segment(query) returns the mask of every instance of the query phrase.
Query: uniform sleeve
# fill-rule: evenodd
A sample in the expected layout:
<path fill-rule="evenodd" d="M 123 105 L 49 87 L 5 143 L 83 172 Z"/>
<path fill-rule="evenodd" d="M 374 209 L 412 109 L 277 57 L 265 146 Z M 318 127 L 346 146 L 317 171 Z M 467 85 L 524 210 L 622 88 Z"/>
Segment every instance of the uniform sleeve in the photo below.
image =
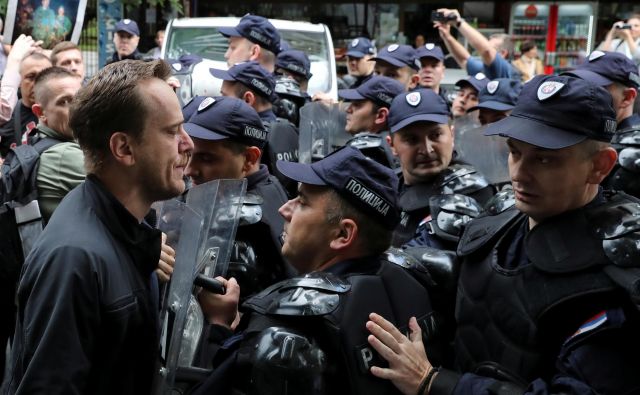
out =
<path fill-rule="evenodd" d="M 95 347 L 95 338 L 99 332 L 101 317 L 98 276 L 93 268 L 95 263 L 85 251 L 63 247 L 50 252 L 48 256 L 39 256 L 36 249 L 26 264 L 18 290 L 18 322 L 16 328 L 12 360 L 13 372 L 11 377 L 10 392 L 17 394 L 47 393 L 51 395 L 58 394 L 80 394 L 85 393 Z M 40 258 L 45 259 L 43 263 L 38 262 Z"/>
<path fill-rule="evenodd" d="M 563 344 L 556 362 L 556 374 L 549 382 L 539 379 L 532 381 L 524 393 L 532 395 L 559 394 L 623 394 L 638 393 L 640 389 L 640 359 L 640 340 L 638 336 L 638 326 L 627 319 L 622 309 L 606 310 L 606 321 L 595 327 L 593 323 L 582 327 Z M 443 385 L 436 385 L 437 375 L 432 390 L 435 386 L 438 391 L 431 391 L 431 395 L 449 393 L 457 395 L 477 394 L 482 395 L 509 393 L 504 390 L 514 388 L 509 384 L 485 377 L 468 373 L 458 377 L 453 372 L 446 372 L 441 378 Z M 455 385 L 452 391 L 447 391 L 447 382 Z"/>
<path fill-rule="evenodd" d="M 60 143 L 42 153 L 37 176 L 38 200 L 43 217 L 48 220 L 63 198 L 74 188 L 85 180 L 84 157 L 82 151 L 76 143 Z"/>

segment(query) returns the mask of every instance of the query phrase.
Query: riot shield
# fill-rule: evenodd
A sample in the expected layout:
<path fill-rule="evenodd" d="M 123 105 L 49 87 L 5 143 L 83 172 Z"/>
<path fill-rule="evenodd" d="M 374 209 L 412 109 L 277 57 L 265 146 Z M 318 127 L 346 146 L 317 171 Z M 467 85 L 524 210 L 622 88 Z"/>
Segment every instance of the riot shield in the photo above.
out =
<path fill-rule="evenodd" d="M 482 174 L 488 179 L 491 184 L 497 185 L 507 183 L 510 181 L 508 170 L 508 158 L 509 152 L 504 138 L 499 136 L 484 136 L 484 131 L 487 126 L 478 126 L 468 115 L 454 120 L 455 140 L 456 151 L 462 160 L 472 165 Z"/>
<path fill-rule="evenodd" d="M 311 163 L 320 160 L 332 152 L 345 145 L 347 141 L 353 137 L 345 131 L 346 119 L 345 103 L 336 103 L 328 104 L 320 102 L 312 102 L 302 107 L 300 111 L 299 163 Z"/>
<path fill-rule="evenodd" d="M 181 383 L 203 379 L 209 372 L 194 365 L 194 358 L 205 321 L 202 312 L 194 295 L 195 286 L 215 286 L 217 282 L 212 277 L 225 274 L 239 218 L 239 214 L 246 188 L 246 180 L 217 180 L 190 188 L 185 204 L 176 200 L 164 202 L 156 207 L 158 214 L 158 228 L 168 234 L 167 243 L 176 250 L 176 260 L 173 273 L 166 289 L 161 309 L 162 331 L 160 342 L 160 362 L 154 385 L 153 394 L 181 393 Z"/>

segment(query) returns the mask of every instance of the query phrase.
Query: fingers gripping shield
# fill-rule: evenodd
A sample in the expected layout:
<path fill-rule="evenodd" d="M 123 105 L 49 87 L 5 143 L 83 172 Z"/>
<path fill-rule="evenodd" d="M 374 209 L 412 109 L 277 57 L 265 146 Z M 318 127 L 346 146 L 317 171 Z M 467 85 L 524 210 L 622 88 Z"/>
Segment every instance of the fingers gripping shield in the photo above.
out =
<path fill-rule="evenodd" d="M 169 394 L 183 382 L 190 381 L 189 377 L 205 376 L 209 371 L 195 367 L 193 363 L 205 319 L 194 295 L 195 287 L 194 283 L 205 284 L 217 275 L 225 275 L 232 243 L 234 239 L 239 218 L 240 209 L 246 189 L 246 180 L 217 180 L 194 187 L 189 190 L 186 204 L 175 200 L 166 201 L 156 205 L 159 221 L 158 228 L 167 234 L 167 243 L 176 250 L 176 261 L 173 273 L 165 291 L 161 308 L 162 330 L 160 349 L 161 353 L 160 364 L 154 384 L 154 394 Z"/>

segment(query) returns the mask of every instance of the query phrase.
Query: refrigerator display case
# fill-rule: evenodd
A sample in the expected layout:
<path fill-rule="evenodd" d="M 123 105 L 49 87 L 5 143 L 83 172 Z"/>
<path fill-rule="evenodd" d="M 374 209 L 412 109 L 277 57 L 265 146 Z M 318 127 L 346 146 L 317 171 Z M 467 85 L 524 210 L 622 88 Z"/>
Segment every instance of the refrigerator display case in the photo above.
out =
<path fill-rule="evenodd" d="M 597 7 L 597 3 L 578 3 L 548 2 L 530 3 L 518 2 L 512 6 L 510 29 L 514 45 L 514 58 L 520 57 L 520 46 L 524 41 L 533 40 L 536 44 L 547 74 L 556 74 L 574 68 L 583 62 L 594 47 L 594 39 Z"/>

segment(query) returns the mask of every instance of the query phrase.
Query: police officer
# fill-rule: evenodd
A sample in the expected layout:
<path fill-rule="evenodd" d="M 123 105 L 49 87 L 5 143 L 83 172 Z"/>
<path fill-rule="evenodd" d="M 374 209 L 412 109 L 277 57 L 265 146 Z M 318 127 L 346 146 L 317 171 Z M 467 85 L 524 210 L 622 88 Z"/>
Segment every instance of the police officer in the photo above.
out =
<path fill-rule="evenodd" d="M 479 99 L 479 104 L 468 109 L 468 113 L 479 109 L 479 122 L 484 125 L 498 121 L 508 116 L 516 104 L 520 93 L 522 89 L 522 82 L 507 78 L 491 80 L 487 84 L 480 92 Z"/>
<path fill-rule="evenodd" d="M 587 80 L 607 89 L 612 96 L 618 126 L 612 142 L 613 147 L 618 151 L 618 164 L 602 184 L 606 187 L 623 191 L 640 198 L 640 182 L 637 181 L 640 168 L 635 164 L 640 157 L 640 116 L 632 111 L 637 95 L 637 90 L 640 86 L 640 79 L 636 65 L 622 53 L 610 52 L 593 51 L 589 57 L 588 61 L 576 69 L 567 73 Z"/>
<path fill-rule="evenodd" d="M 525 85 L 519 101 L 510 116 L 489 126 L 485 134 L 505 136 L 510 150 L 509 167 L 515 195 L 515 207 L 499 209 L 468 224 L 457 251 L 464 260 L 461 266 L 456 312 L 455 365 L 438 370 L 430 364 L 420 341 L 418 326 L 410 322 L 411 334 L 408 340 L 377 314 L 366 326 L 376 337 L 369 340 L 389 361 L 391 369 L 373 368 L 372 374 L 391 379 L 404 394 L 421 394 L 534 393 L 611 394 L 636 393 L 640 387 L 638 354 L 640 350 L 638 301 L 631 298 L 629 285 L 638 281 L 638 250 L 633 241 L 638 237 L 638 219 L 630 213 L 637 211 L 638 200 L 623 193 L 603 191 L 598 185 L 615 165 L 616 152 L 609 144 L 617 126 L 611 97 L 606 90 L 587 81 L 569 76 L 538 76 Z"/>
<path fill-rule="evenodd" d="M 419 89 L 399 95 L 392 102 L 388 121 L 391 133 L 390 144 L 393 152 L 399 159 L 402 170 L 402 177 L 399 192 L 399 205 L 402 210 L 401 221 L 394 233 L 393 246 L 401 246 L 412 239 L 419 225 L 430 213 L 429 198 L 436 195 L 454 193 L 468 195 L 482 204 L 493 195 L 493 189 L 482 175 L 471 166 L 459 162 L 454 158 L 453 133 L 448 123 L 448 109 L 444 100 L 431 89 Z"/>
<path fill-rule="evenodd" d="M 275 74 L 279 74 L 287 76 L 294 79 L 299 85 L 301 92 L 307 93 L 309 81 L 313 75 L 310 70 L 310 61 L 306 53 L 302 51 L 293 49 L 289 49 L 278 53 L 275 66 Z"/>
<path fill-rule="evenodd" d="M 185 172 L 194 185 L 218 179 L 247 179 L 247 192 L 257 197 L 251 204 L 260 206 L 261 216 L 259 223 L 239 226 L 236 239 L 250 246 L 257 257 L 256 261 L 243 264 L 238 267 L 231 266 L 230 269 L 237 278 L 242 277 L 243 296 L 252 294 L 293 274 L 293 270 L 286 265 L 280 254 L 280 236 L 283 226 L 283 221 L 276 210 L 287 200 L 286 193 L 276 178 L 270 174 L 266 166 L 259 162 L 268 139 L 266 131 L 255 111 L 240 99 L 229 97 L 204 97 L 196 100 L 197 107 L 184 126 L 185 130 L 194 141 L 194 151 Z"/>
<path fill-rule="evenodd" d="M 226 342 L 217 357 L 228 356 L 198 393 L 208 393 L 214 388 L 223 393 L 263 394 L 304 393 L 386 394 L 396 392 L 393 387 L 369 374 L 369 367 L 377 357 L 366 344 L 366 335 L 362 330 L 370 308 L 378 308 L 387 312 L 401 322 L 414 314 L 423 323 L 430 322 L 431 312 L 426 289 L 418 283 L 404 267 L 389 261 L 391 255 L 385 253 L 398 218 L 396 203 L 397 178 L 391 170 L 367 158 L 351 147 L 345 147 L 311 165 L 288 162 L 277 162 L 281 171 L 300 183 L 299 196 L 283 205 L 279 210 L 285 220 L 282 255 L 304 275 L 279 283 L 243 303 L 244 314 L 238 328 L 242 335 Z M 223 280 L 228 288 L 224 296 L 201 293 L 200 301 L 209 322 L 228 328 L 236 315 L 238 286 L 234 280 Z"/>
<path fill-rule="evenodd" d="M 138 46 L 140 38 L 140 32 L 136 21 L 129 19 L 123 19 L 115 24 L 114 44 L 116 49 L 111 58 L 107 63 L 108 64 L 126 59 L 139 60 L 143 60 L 143 55 L 138 50 Z"/>
<path fill-rule="evenodd" d="M 388 126 L 387 121 L 392 100 L 398 95 L 406 91 L 401 83 L 388 77 L 380 76 L 373 76 L 363 84 L 357 88 L 339 90 L 338 96 L 349 103 L 347 110 L 347 121 L 345 127 L 345 131 L 353 135 L 365 132 L 377 134 L 388 131 Z"/>
<path fill-rule="evenodd" d="M 472 76 L 469 76 L 456 82 L 456 86 L 458 89 L 455 97 L 452 102 L 451 109 L 451 114 L 454 120 L 455 119 L 465 115 L 469 109 L 476 106 L 479 102 L 478 98 L 479 94 L 487 84 L 488 80 L 483 73 L 478 73 Z"/>
<path fill-rule="evenodd" d="M 394 97 L 404 92 L 405 88 L 401 83 L 391 78 L 375 75 L 359 87 L 355 89 L 339 90 L 338 95 L 349 103 L 346 112 L 346 120 L 345 131 L 355 136 L 345 144 L 358 149 L 366 156 L 371 158 L 388 167 L 395 169 L 400 167 L 394 158 L 387 140 L 388 136 L 388 122 L 389 108 Z"/>
<path fill-rule="evenodd" d="M 446 90 L 440 86 L 445 73 L 444 56 L 441 47 L 432 43 L 428 43 L 416 49 L 416 55 L 420 63 L 419 75 L 419 79 L 418 83 L 420 87 L 430 89 L 439 95 L 448 103 L 448 99 L 446 94 Z"/>
<path fill-rule="evenodd" d="M 373 75 L 374 67 L 374 64 L 368 61 L 375 56 L 376 50 L 371 40 L 365 37 L 357 37 L 350 42 L 346 51 L 348 72 L 349 76 L 352 77 L 352 82 L 348 83 L 350 89 L 356 88 L 366 81 L 369 77 Z"/>
<path fill-rule="evenodd" d="M 276 117 L 273 111 L 273 102 L 276 98 L 275 91 L 275 81 L 272 74 L 255 61 L 249 61 L 234 65 L 228 70 L 210 69 L 212 75 L 223 80 L 221 91 L 222 95 L 235 97 L 243 100 L 255 109 L 262 120 L 265 128 L 269 131 L 269 139 L 262 162 L 266 164 L 272 174 L 276 175 L 288 192 L 290 196 L 294 196 L 296 186 L 278 172 L 275 166 L 276 160 L 298 161 L 298 130 L 292 123 L 285 119 Z"/>
<path fill-rule="evenodd" d="M 416 52 L 413 47 L 406 45 L 392 44 L 383 48 L 371 61 L 375 61 L 374 72 L 379 75 L 395 79 L 405 87 L 405 90 L 410 90 L 416 87 L 419 77 L 417 73 L 421 67 L 420 62 L 416 57 Z"/>
<path fill-rule="evenodd" d="M 248 14 L 243 17 L 235 27 L 219 27 L 219 32 L 229 40 L 229 46 L 224 56 L 227 61 L 227 65 L 230 67 L 237 63 L 248 61 L 256 61 L 270 73 L 274 73 L 275 62 L 276 56 L 280 50 L 281 37 L 277 30 L 268 19 L 261 16 Z"/>

